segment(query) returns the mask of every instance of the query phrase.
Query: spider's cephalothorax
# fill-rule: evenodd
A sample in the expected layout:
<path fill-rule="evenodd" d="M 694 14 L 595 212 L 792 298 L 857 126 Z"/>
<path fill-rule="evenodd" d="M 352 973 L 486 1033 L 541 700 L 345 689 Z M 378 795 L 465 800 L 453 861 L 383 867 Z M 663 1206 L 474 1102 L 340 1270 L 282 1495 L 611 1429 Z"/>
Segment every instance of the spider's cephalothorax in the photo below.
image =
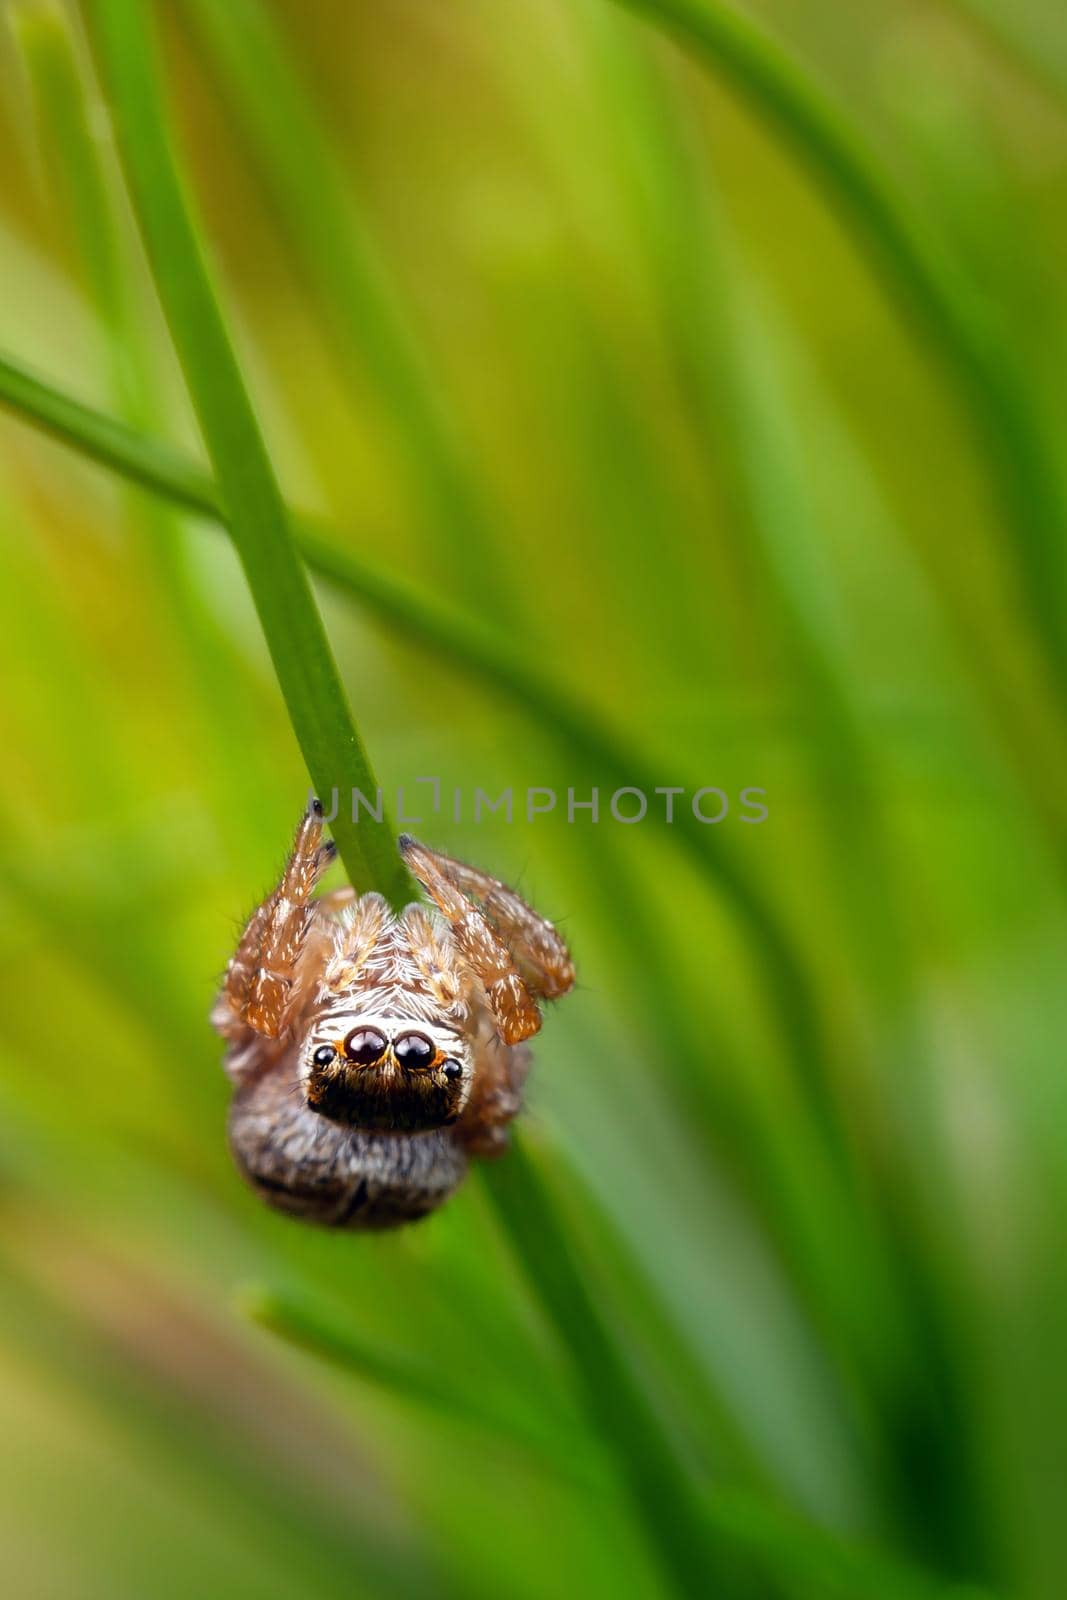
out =
<path fill-rule="evenodd" d="M 229 966 L 212 1020 L 229 1045 L 225 1065 L 236 1086 L 230 1119 L 231 1148 L 246 1177 L 268 1202 L 288 1212 L 331 1225 L 382 1227 L 413 1219 L 435 1208 L 462 1180 L 470 1154 L 493 1155 L 505 1146 L 507 1125 L 519 1109 L 529 1056 L 523 1042 L 541 1027 L 539 1002 L 568 992 L 575 977 L 567 948 L 554 927 L 496 879 L 401 836 L 400 853 L 437 908 L 410 905 L 395 915 L 381 896 L 345 890 L 315 898 L 315 886 L 335 852 L 322 838 L 322 808 L 315 802 L 302 820 L 281 882 L 250 918 Z"/>

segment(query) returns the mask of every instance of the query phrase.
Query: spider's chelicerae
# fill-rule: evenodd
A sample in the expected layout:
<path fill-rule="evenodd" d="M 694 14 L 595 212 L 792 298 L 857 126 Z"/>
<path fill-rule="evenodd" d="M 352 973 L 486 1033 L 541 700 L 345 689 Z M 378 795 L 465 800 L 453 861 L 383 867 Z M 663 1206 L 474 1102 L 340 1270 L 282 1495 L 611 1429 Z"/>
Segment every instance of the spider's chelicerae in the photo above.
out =
<path fill-rule="evenodd" d="M 276 890 L 253 912 L 230 963 L 211 1020 L 228 1045 L 224 1066 L 236 1087 L 229 1124 L 233 1154 L 249 1182 L 268 1203 L 296 1216 L 336 1227 L 381 1228 L 413 1220 L 433 1210 L 459 1185 L 472 1155 L 493 1156 L 506 1146 L 507 1126 L 519 1109 L 530 1055 L 524 1042 L 541 1028 L 539 1002 L 558 998 L 573 986 L 575 969 L 558 931 L 499 880 L 401 836 L 401 856 L 437 910 L 413 903 L 396 915 L 380 895 L 345 888 L 316 898 L 313 890 L 336 851 L 323 837 L 323 807 L 314 801 L 299 825 L 290 857 Z"/>

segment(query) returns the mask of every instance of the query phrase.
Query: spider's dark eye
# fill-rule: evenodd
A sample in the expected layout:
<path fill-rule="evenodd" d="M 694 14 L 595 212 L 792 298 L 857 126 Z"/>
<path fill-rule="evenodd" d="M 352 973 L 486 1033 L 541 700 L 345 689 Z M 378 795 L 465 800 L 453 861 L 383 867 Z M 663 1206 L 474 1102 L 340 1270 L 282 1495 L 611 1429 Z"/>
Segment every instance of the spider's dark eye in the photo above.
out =
<path fill-rule="evenodd" d="M 345 1053 L 351 1061 L 364 1066 L 371 1065 L 380 1059 L 387 1049 L 388 1040 L 374 1028 L 360 1027 L 350 1031 L 344 1042 Z"/>
<path fill-rule="evenodd" d="M 419 1032 L 411 1031 L 399 1036 L 394 1042 L 393 1053 L 398 1064 L 405 1068 L 417 1068 L 429 1066 L 436 1053 L 434 1045 L 429 1038 Z"/>
<path fill-rule="evenodd" d="M 316 1049 L 312 1057 L 312 1061 L 315 1066 L 322 1068 L 331 1064 L 334 1060 L 336 1056 L 336 1051 L 333 1046 L 327 1045 L 323 1045 Z"/>
<path fill-rule="evenodd" d="M 463 1069 L 460 1063 L 453 1059 L 446 1059 L 442 1065 L 442 1070 L 446 1079 L 453 1081 L 460 1077 Z"/>

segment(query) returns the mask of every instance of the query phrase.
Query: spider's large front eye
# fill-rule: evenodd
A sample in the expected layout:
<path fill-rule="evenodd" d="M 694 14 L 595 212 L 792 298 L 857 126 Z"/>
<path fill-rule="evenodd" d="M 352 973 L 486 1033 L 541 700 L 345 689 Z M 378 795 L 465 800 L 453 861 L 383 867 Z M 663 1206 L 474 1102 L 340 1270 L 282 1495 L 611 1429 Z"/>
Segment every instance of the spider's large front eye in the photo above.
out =
<path fill-rule="evenodd" d="M 344 1042 L 345 1053 L 349 1060 L 361 1066 L 369 1066 L 378 1061 L 387 1049 L 388 1040 L 374 1028 L 360 1027 L 349 1032 Z"/>
<path fill-rule="evenodd" d="M 403 1068 L 415 1069 L 429 1066 L 437 1052 L 430 1038 L 416 1031 L 411 1031 L 398 1036 L 393 1045 L 393 1054 L 398 1064 Z"/>

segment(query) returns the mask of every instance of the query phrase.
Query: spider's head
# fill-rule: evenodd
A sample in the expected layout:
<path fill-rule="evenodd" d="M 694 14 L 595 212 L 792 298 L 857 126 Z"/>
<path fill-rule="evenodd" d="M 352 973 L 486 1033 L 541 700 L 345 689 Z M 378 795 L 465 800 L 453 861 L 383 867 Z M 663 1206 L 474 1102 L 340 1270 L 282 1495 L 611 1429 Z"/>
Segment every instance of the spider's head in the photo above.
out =
<path fill-rule="evenodd" d="M 469 1099 L 473 1062 L 468 1041 L 454 1029 L 422 1021 L 414 1025 L 394 1019 L 347 1016 L 329 1018 L 311 1030 L 302 1050 L 301 1071 L 307 1106 L 330 1120 L 369 1130 L 414 1133 L 444 1126 L 456 1121 Z"/>

